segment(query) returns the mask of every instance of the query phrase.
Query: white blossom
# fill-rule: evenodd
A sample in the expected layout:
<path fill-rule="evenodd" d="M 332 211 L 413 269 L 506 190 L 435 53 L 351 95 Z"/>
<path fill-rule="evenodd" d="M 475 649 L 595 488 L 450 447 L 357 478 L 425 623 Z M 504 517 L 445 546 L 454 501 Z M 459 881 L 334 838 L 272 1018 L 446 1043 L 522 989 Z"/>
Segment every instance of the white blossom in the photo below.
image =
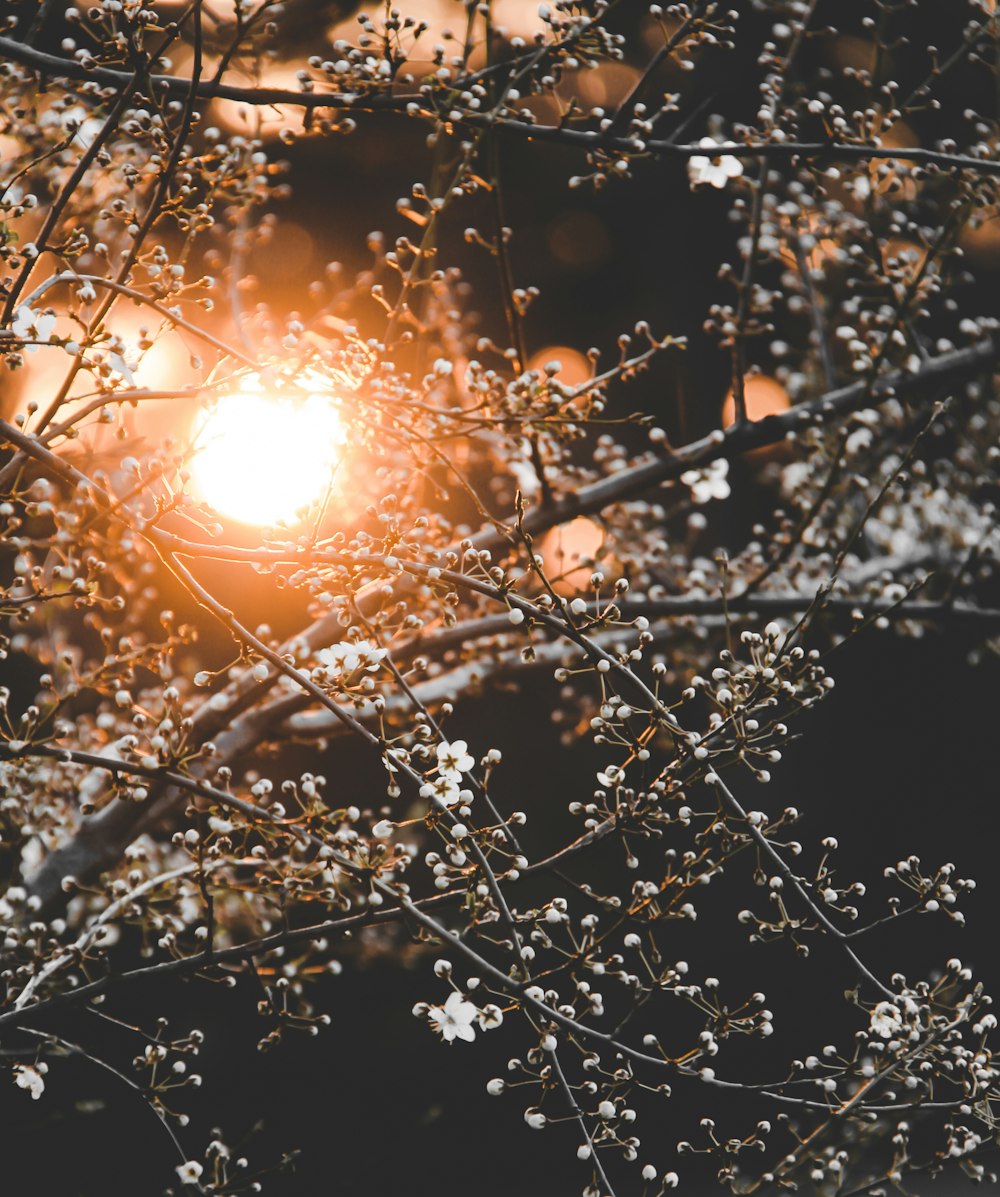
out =
<path fill-rule="evenodd" d="M 107 354 L 106 359 L 108 366 L 116 373 L 121 375 L 131 387 L 135 385 L 135 379 L 132 366 L 125 358 L 122 353 L 112 351 Z"/>
<path fill-rule="evenodd" d="M 378 647 L 368 640 L 364 639 L 356 641 L 341 641 L 321 650 L 318 654 L 318 659 L 325 668 L 328 679 L 332 681 L 347 680 L 360 671 L 377 672 L 388 651 Z"/>
<path fill-rule="evenodd" d="M 21 341 L 30 341 L 47 342 L 56 324 L 56 315 L 37 313 L 27 306 L 23 305 L 17 309 L 10 331 Z M 34 353 L 40 346 L 36 344 L 24 345 L 24 352 Z"/>
<path fill-rule="evenodd" d="M 420 796 L 433 799 L 439 805 L 443 807 L 449 807 L 460 801 L 462 793 L 457 782 L 448 776 L 440 775 L 420 788 Z"/>
<path fill-rule="evenodd" d="M 614 787 L 620 784 L 624 778 L 624 770 L 618 765 L 611 764 L 603 771 L 598 772 L 596 776 L 599 783 L 603 786 L 610 787 Z"/>
<path fill-rule="evenodd" d="M 469 754 L 466 740 L 457 740 L 451 743 L 443 742 L 438 745 L 436 751 L 439 775 L 457 783 L 461 782 L 461 776 L 473 768 L 475 763 L 474 758 Z"/>
<path fill-rule="evenodd" d="M 433 1028 L 441 1034 L 445 1042 L 451 1043 L 457 1038 L 471 1043 L 475 1038 L 475 1024 L 479 1019 L 480 1013 L 476 1006 L 457 991 L 453 991 L 449 996 L 443 1006 L 431 1006 L 427 1012 L 427 1017 Z"/>
<path fill-rule="evenodd" d="M 681 481 L 692 489 L 692 496 L 695 503 L 701 505 L 714 499 L 723 500 L 729 497 L 731 492 L 727 479 L 729 464 L 727 460 L 719 458 L 704 468 L 684 472 L 681 476 Z"/>
<path fill-rule="evenodd" d="M 42 1073 L 47 1070 L 45 1065 L 32 1065 L 16 1064 L 13 1069 L 16 1085 L 28 1091 L 33 1100 L 38 1100 L 46 1088 Z"/>
<path fill-rule="evenodd" d="M 190 1160 L 178 1165 L 175 1169 L 179 1178 L 183 1184 L 196 1184 L 203 1173 L 203 1165 L 196 1161 Z"/>
<path fill-rule="evenodd" d="M 726 154 L 720 155 L 693 155 L 688 162 L 688 173 L 692 186 L 710 185 L 718 189 L 724 188 L 731 179 L 743 174 L 743 165 L 739 158 Z M 713 137 L 703 137 L 698 144 L 705 149 L 712 150 L 734 146 L 731 142 L 720 143 Z"/>

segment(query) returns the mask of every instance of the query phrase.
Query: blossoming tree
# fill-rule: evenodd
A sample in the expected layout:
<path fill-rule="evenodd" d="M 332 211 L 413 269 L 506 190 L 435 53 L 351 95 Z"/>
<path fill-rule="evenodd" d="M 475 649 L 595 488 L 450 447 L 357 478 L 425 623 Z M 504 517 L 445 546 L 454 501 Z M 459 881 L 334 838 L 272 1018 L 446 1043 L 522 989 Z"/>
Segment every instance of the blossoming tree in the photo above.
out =
<path fill-rule="evenodd" d="M 767 784 L 833 684 L 827 650 L 850 637 L 960 630 L 982 650 L 999 631 L 992 576 L 1000 409 L 991 386 L 1000 348 L 987 282 L 998 195 L 998 19 L 991 0 L 954 1 L 931 47 L 906 0 L 641 3 L 557 0 L 525 11 L 511 0 L 325 6 L 254 0 L 102 0 L 94 5 L 9 3 L 0 32 L 0 288 L 3 706 L 0 724 L 0 1039 L 17 1097 L 73 1106 L 53 1064 L 73 1053 L 99 1063 L 152 1108 L 176 1152 L 173 1175 L 145 1177 L 141 1191 L 245 1192 L 261 1186 L 251 1165 L 184 1113 L 204 1035 L 164 1029 L 154 998 L 157 980 L 186 975 L 201 987 L 253 974 L 272 1045 L 296 1032 L 334 1036 L 321 982 L 353 945 L 420 958 L 426 985 L 412 1027 L 475 1067 L 481 1038 L 507 1037 L 509 1070 L 470 1082 L 523 1109 L 528 1129 L 568 1123 L 574 1140 L 546 1191 L 661 1195 L 705 1157 L 732 1191 L 872 1192 L 945 1171 L 987 1179 L 997 1100 L 989 996 L 955 955 L 902 972 L 889 948 L 921 919 L 958 931 L 969 879 L 909 855 L 854 881 L 837 871 L 837 841 L 795 829 L 806 811 L 772 802 Z M 553 256 L 567 268 L 595 246 L 594 204 L 702 213 L 717 277 L 693 329 L 630 316 L 596 290 L 582 299 L 601 338 L 545 352 L 544 299 L 517 217 L 529 202 L 578 203 Z M 329 163 L 366 163 L 364 214 L 383 228 L 284 292 L 283 207 L 317 188 L 302 147 Z M 711 938 L 691 931 L 709 901 L 766 962 L 791 948 L 793 988 L 820 969 L 837 977 L 844 1035 L 811 1022 L 801 1057 L 779 1045 L 778 995 L 727 976 Z M 530 704 L 497 722 L 482 713 L 511 694 L 551 693 L 551 727 Z M 135 1037 L 135 1070 L 121 1072 L 102 1038 L 108 1018 Z M 507 762 L 526 739 L 545 779 L 545 802 Z M 688 282 L 669 270 L 657 283 L 679 312 Z M 685 398 L 684 371 L 707 381 L 699 406 Z M 415 172 L 398 195 L 399 161 Z"/>

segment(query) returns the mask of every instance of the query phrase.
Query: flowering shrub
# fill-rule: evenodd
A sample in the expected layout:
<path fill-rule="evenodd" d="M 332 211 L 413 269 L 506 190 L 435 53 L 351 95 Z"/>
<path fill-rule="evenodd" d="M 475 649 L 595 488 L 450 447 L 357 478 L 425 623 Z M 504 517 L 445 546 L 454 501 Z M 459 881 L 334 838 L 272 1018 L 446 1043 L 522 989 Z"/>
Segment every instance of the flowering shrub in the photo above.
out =
<path fill-rule="evenodd" d="M 167 976 L 233 986 L 249 972 L 261 993 L 262 1051 L 295 1034 L 336 1035 L 320 978 L 367 954 L 418 961 L 426 980 L 411 1031 L 464 1054 L 468 1082 L 521 1109 L 528 1130 L 569 1123 L 575 1142 L 548 1191 L 653 1196 L 702 1176 L 700 1156 L 735 1194 L 790 1189 L 847 1194 L 887 1191 L 925 1173 L 988 1179 L 997 1100 L 989 997 L 960 958 L 926 954 L 915 976 L 893 959 L 896 930 L 931 921 L 957 936 L 972 879 L 909 854 L 848 880 L 837 847 L 763 790 L 833 684 L 838 643 L 889 628 L 905 638 L 960 628 L 977 660 L 996 648 L 997 328 L 987 286 L 1000 172 L 995 86 L 1000 21 L 990 0 L 955 3 L 932 47 L 912 34 L 914 5 L 871 0 L 850 11 L 814 0 L 656 5 L 562 0 L 524 10 L 511 0 L 323 6 L 255 0 L 104 0 L 94 5 L 9 4 L 0 31 L 0 446 L 4 687 L 0 691 L 0 1031 L 10 1082 L 45 1109 L 76 1102 L 54 1063 L 74 1054 L 98 1063 L 153 1112 L 176 1157 L 172 1175 L 148 1175 L 141 1191 L 257 1192 L 261 1168 L 185 1112 L 206 1034 L 169 1028 L 152 995 Z M 595 212 L 608 195 L 712 220 L 713 295 L 693 326 L 682 272 L 657 279 L 675 306 L 612 328 L 597 286 L 578 305 L 600 323 L 600 343 L 546 350 L 541 259 L 522 240 L 512 176 L 539 202 L 583 204 L 553 232 L 553 256 L 569 274 L 599 243 Z M 283 205 L 339 185 L 341 170 L 311 176 L 306 150 L 363 173 L 366 215 L 385 227 L 285 291 L 299 229 Z M 836 976 L 840 1024 L 821 1015 L 794 1029 L 806 1047 L 787 1052 L 778 994 L 748 987 L 703 926 L 720 911 L 767 966 L 785 948 L 794 960 L 786 990 Z M 501 1038 L 511 1054 L 505 1076 L 476 1075 L 476 1053 Z M 108 1018 L 133 1037 L 133 1068 L 121 1067 L 101 1033 Z M 703 387 L 701 407 L 684 400 L 686 369 Z M 395 195 L 399 162 L 416 175 Z M 534 766 L 511 766 L 528 743 Z"/>

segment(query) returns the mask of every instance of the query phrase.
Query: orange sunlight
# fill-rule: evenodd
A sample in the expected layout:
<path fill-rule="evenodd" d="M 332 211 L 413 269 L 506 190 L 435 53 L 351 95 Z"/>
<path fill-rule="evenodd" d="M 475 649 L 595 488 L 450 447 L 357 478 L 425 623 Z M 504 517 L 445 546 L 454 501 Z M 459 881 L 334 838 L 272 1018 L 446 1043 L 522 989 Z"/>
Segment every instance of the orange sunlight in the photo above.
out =
<path fill-rule="evenodd" d="M 204 416 L 196 433 L 197 450 L 192 460 L 192 474 L 199 497 L 222 515 L 246 524 L 259 525 L 295 522 L 301 510 L 322 499 L 338 465 L 344 441 L 343 427 L 327 395 L 313 394 L 302 400 L 275 397 L 261 390 L 258 382 L 248 381 L 241 392 L 222 397 Z"/>

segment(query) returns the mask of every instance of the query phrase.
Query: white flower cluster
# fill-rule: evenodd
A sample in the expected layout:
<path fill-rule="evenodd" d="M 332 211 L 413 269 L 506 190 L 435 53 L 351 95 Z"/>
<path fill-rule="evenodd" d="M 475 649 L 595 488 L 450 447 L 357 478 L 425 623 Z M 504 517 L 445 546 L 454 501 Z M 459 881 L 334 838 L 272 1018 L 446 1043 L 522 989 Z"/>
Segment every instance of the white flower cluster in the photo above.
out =
<path fill-rule="evenodd" d="M 921 1020 L 922 1006 L 908 993 L 904 993 L 894 1001 L 880 1001 L 872 1010 L 870 1016 L 870 1031 L 882 1039 L 891 1039 L 907 1031 L 918 1028 Z"/>
<path fill-rule="evenodd" d="M 721 500 L 728 498 L 731 492 L 727 479 L 729 468 L 729 460 L 717 459 L 704 468 L 684 472 L 681 476 L 681 481 L 691 488 L 693 501 L 699 506 L 716 499 Z"/>
<path fill-rule="evenodd" d="M 356 641 L 343 641 L 332 645 L 318 653 L 318 658 L 325 670 L 327 678 L 331 681 L 345 681 L 362 672 L 377 672 L 388 651 L 378 647 L 368 640 L 364 639 Z"/>
<path fill-rule="evenodd" d="M 462 776 L 474 767 L 475 761 L 469 751 L 465 740 L 457 740 L 451 743 L 443 740 L 436 748 L 437 766 L 437 777 L 422 786 L 420 791 L 421 797 L 430 798 L 443 807 L 449 807 L 460 801 L 468 802 L 472 796 L 471 791 L 461 788 Z"/>
<path fill-rule="evenodd" d="M 872 1032 L 882 1038 L 887 1039 L 891 1038 L 902 1030 L 903 1023 L 899 1011 L 893 1002 L 882 1001 L 873 1008 L 870 1018 L 870 1028 Z"/>

